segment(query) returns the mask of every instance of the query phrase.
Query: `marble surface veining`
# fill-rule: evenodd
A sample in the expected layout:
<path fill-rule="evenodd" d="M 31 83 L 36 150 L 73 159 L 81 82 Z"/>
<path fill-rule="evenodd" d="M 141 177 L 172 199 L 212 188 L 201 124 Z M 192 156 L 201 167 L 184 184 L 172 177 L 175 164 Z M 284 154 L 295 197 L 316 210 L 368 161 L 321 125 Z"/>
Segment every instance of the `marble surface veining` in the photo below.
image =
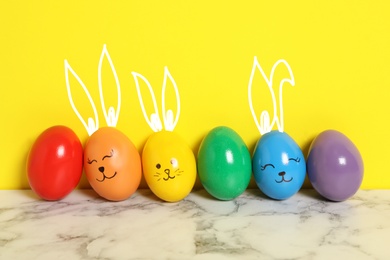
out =
<path fill-rule="evenodd" d="M 353 197 L 346 201 L 337 203 L 324 200 L 313 190 L 303 190 L 289 199 L 282 201 L 271 200 L 263 196 L 259 190 L 248 190 L 233 201 L 220 201 L 210 197 L 205 190 L 193 191 L 186 199 L 176 203 L 168 203 L 160 201 L 148 190 L 139 190 L 130 199 L 120 202 L 109 202 L 99 197 L 91 190 L 75 190 L 62 201 L 50 202 L 39 200 L 32 191 L 0 191 L 0 259 L 192 259 L 390 259 L 390 190 L 361 190 Z"/>

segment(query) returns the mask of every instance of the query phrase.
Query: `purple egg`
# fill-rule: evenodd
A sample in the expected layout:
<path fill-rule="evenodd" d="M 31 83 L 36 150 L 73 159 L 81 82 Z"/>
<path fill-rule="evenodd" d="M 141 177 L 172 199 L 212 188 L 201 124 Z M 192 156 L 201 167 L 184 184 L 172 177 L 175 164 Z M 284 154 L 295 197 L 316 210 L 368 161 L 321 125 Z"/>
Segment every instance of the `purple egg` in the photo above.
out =
<path fill-rule="evenodd" d="M 313 141 L 310 147 L 307 162 L 307 171 L 309 179 L 315 190 L 327 199 L 334 201 L 343 201 L 354 195 L 358 190 L 362 182 L 364 169 L 363 161 L 361 155 L 355 145 L 343 134 L 334 130 L 328 130 L 319 134 Z"/>

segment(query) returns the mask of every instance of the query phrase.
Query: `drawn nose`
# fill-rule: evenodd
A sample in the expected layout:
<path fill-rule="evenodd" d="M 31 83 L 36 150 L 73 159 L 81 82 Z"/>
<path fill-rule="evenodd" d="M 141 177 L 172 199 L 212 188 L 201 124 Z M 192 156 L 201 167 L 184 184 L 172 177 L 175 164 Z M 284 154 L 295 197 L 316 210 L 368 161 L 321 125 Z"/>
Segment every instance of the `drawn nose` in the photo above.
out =
<path fill-rule="evenodd" d="M 278 175 L 280 176 L 284 176 L 286 174 L 283 170 L 282 172 L 279 172 Z"/>
<path fill-rule="evenodd" d="M 169 169 L 165 169 L 164 172 L 169 175 L 170 174 L 170 170 Z"/>
<path fill-rule="evenodd" d="M 104 167 L 99 167 L 98 170 L 102 173 L 104 173 Z"/>

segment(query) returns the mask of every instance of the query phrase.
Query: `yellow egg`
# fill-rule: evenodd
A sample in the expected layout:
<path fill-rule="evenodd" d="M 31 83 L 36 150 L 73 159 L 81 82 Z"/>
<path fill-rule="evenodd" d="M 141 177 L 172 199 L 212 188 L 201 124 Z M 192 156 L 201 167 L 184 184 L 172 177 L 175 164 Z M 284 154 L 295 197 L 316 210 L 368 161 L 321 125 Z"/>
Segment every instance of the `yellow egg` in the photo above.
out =
<path fill-rule="evenodd" d="M 145 179 L 149 187 L 154 194 L 161 199 L 170 202 L 174 202 L 179 201 L 186 197 L 191 191 L 195 183 L 196 177 L 196 161 L 193 152 L 185 141 L 175 133 L 167 131 L 161 131 L 153 134 L 149 137 L 144 147 L 142 154 L 142 166 Z"/>

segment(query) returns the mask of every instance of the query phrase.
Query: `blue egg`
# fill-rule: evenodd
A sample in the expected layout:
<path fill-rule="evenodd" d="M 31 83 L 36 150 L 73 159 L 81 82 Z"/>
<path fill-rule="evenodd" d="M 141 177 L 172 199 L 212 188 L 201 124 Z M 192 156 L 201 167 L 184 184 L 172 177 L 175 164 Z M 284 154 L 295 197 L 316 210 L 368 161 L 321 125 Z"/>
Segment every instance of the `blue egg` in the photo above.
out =
<path fill-rule="evenodd" d="M 271 132 L 264 134 L 257 143 L 255 149 L 252 161 L 253 171 L 257 185 L 262 192 L 269 197 L 278 200 L 283 200 L 289 198 L 299 191 L 303 184 L 306 174 L 306 163 L 302 151 L 295 141 L 286 133 L 277 131 L 271 131 Z"/>

